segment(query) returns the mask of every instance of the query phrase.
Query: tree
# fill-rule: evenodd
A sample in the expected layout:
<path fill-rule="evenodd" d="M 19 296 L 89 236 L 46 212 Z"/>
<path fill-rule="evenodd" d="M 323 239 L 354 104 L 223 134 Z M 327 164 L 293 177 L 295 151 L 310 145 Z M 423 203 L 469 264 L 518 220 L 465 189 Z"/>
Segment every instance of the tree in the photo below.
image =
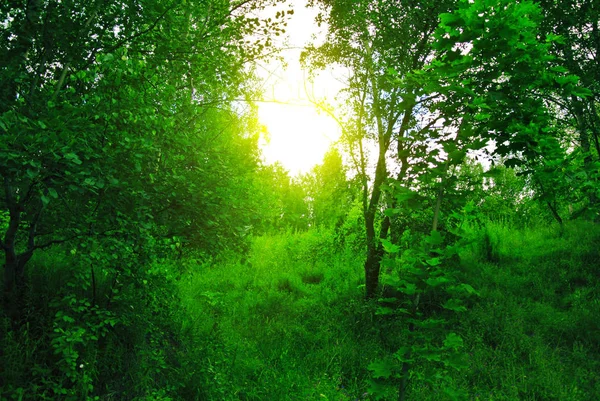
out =
<path fill-rule="evenodd" d="M 342 127 L 343 139 L 351 156 L 355 171 L 361 183 L 363 210 L 367 240 L 365 268 L 366 296 L 370 298 L 376 295 L 379 280 L 380 262 L 384 251 L 379 240 L 387 238 L 390 226 L 389 218 L 381 215 L 382 194 L 383 188 L 390 175 L 388 158 L 395 149 L 399 166 L 395 179 L 399 181 L 408 181 L 411 157 L 426 149 L 424 138 L 438 119 L 424 121 L 420 126 L 416 124 L 423 100 L 416 98 L 419 88 L 414 81 L 403 80 L 414 70 L 421 69 L 432 55 L 432 35 L 438 23 L 438 14 L 449 9 L 453 1 L 402 1 L 398 2 L 372 1 L 327 0 L 311 2 L 312 6 L 319 5 L 323 10 L 317 22 L 327 22 L 329 31 L 326 42 L 319 47 L 309 47 L 302 57 L 314 68 L 321 68 L 328 64 L 336 64 L 348 69 L 350 75 L 343 96 L 348 107 L 336 117 Z M 374 160 L 369 159 L 369 143 L 373 143 L 375 150 Z M 335 114 L 331 108 L 323 107 L 328 112 Z M 374 172 L 371 181 L 369 172 L 372 168 Z M 379 218 L 383 220 L 377 230 Z"/>
<path fill-rule="evenodd" d="M 344 218 L 351 203 L 351 191 L 346 175 L 346 168 L 343 163 L 342 156 L 336 148 L 331 148 L 324 156 L 322 164 L 315 166 L 310 173 L 303 177 L 303 183 L 306 188 L 310 206 L 311 226 L 321 226 L 331 228 L 342 223 Z"/>
<path fill-rule="evenodd" d="M 306 199 L 306 189 L 299 178 L 289 177 L 289 172 L 278 162 L 271 165 L 262 166 L 259 170 L 254 185 L 257 196 L 253 224 L 256 228 L 257 233 L 279 232 L 288 229 L 296 231 L 306 230 L 309 226 L 309 211 Z"/>
<path fill-rule="evenodd" d="M 487 153 L 505 157 L 507 165 L 542 169 L 550 168 L 563 150 L 550 124 L 552 119 L 541 95 L 554 85 L 556 76 L 544 72 L 551 58 L 548 52 L 549 44 L 540 41 L 538 27 L 541 16 L 539 8 L 529 2 L 485 0 L 477 2 L 459 1 L 453 11 L 439 14 L 440 24 L 433 36 L 431 57 L 425 66 L 408 74 L 397 73 L 397 82 L 412 82 L 426 114 L 441 125 L 424 131 L 420 151 L 409 152 L 411 185 L 405 186 L 395 182 L 390 184 L 398 205 L 385 211 L 388 216 L 398 215 L 408 208 L 429 211 L 431 231 L 424 230 L 421 245 L 413 245 L 403 253 L 399 245 L 382 239 L 392 274 L 388 283 L 401 294 L 398 298 L 400 308 L 394 311 L 385 310 L 381 313 L 399 313 L 409 321 L 404 332 L 408 343 L 394 355 L 393 367 L 374 362 L 370 367 L 376 377 L 388 379 L 397 378 L 398 400 L 407 399 L 409 377 L 417 377 L 433 385 L 437 375 L 451 399 L 466 399 L 466 394 L 448 386 L 447 368 L 463 369 L 465 364 L 460 351 L 462 339 L 454 333 L 436 339 L 444 325 L 443 315 L 466 310 L 461 299 L 475 293 L 469 286 L 459 283 L 453 269 L 461 242 L 453 242 L 452 237 L 461 237 L 460 220 L 469 218 L 473 205 L 464 206 L 465 217 L 453 212 L 460 222 L 453 228 L 443 213 L 449 214 L 455 206 L 447 201 L 453 192 L 461 189 L 457 178 L 452 174 L 470 151 L 482 151 L 491 141 L 495 141 L 496 149 Z M 426 362 L 440 361 L 443 367 L 436 374 L 410 375 L 416 361 L 422 358 Z M 449 227 L 445 231 L 453 235 L 442 235 L 444 219 Z M 381 395 L 386 391 L 374 385 L 374 392 Z M 433 304 L 434 312 L 430 312 L 424 304 Z M 415 206 L 408 203 L 415 199 L 420 200 Z M 445 304 L 439 299 L 449 299 Z"/>
<path fill-rule="evenodd" d="M 556 57 L 550 51 L 559 37 L 555 35 L 542 36 L 540 28 L 543 20 L 542 10 L 533 2 L 513 3 L 490 1 L 481 1 L 472 4 L 464 3 L 456 13 L 443 15 L 436 46 L 442 56 L 432 62 L 431 72 L 440 76 L 430 91 L 444 93 L 445 99 L 440 105 L 446 115 L 454 115 L 466 121 L 465 137 L 473 143 L 467 147 L 474 150 L 487 143 L 495 143 L 494 155 L 501 158 L 507 167 L 521 167 L 523 174 L 530 175 L 540 197 L 548 206 L 557 221 L 563 223 L 555 205 L 557 197 L 578 192 L 576 188 L 566 186 L 570 174 L 578 174 L 576 165 L 571 163 L 576 157 L 560 123 L 556 123 L 556 110 L 547 100 L 556 94 L 573 99 L 586 99 L 589 91 L 578 84 L 578 79 L 563 68 L 556 66 Z M 499 23 L 498 15 L 505 19 Z"/>
<path fill-rule="evenodd" d="M 598 209 L 597 201 L 600 194 L 598 176 L 600 157 L 600 117 L 596 106 L 600 98 L 598 79 L 600 77 L 598 40 L 599 36 L 600 4 L 595 0 L 576 1 L 572 3 L 544 1 L 539 1 L 544 17 L 540 26 L 541 34 L 550 39 L 552 44 L 550 50 L 554 57 L 551 68 L 565 74 L 557 81 L 555 90 L 547 94 L 546 99 L 555 111 L 558 128 L 563 131 L 563 141 L 570 143 L 566 146 L 575 148 L 569 163 L 571 172 L 563 178 L 578 187 L 575 191 L 580 193 L 588 200 L 582 203 L 579 213 L 597 217 Z M 571 198 L 572 203 L 580 200 Z"/>
<path fill-rule="evenodd" d="M 5 257 L 4 273 L 5 305 L 13 319 L 18 321 L 19 297 L 26 280 L 25 266 L 36 250 L 88 237 L 109 237 L 140 252 L 147 252 L 143 238 L 181 236 L 203 248 L 215 250 L 231 242 L 249 218 L 250 210 L 243 207 L 245 195 L 250 192 L 250 175 L 257 165 L 257 123 L 236 109 L 233 100 L 249 92 L 251 80 L 243 63 L 261 55 L 269 44 L 269 38 L 259 36 L 249 43 L 248 34 L 259 28 L 271 33 L 280 29 L 285 13 L 278 11 L 275 19 L 261 20 L 252 14 L 273 1 L 166 3 L 148 0 L 47 2 L 37 1 L 3 3 L 0 54 L 0 131 L 0 172 L 4 186 L 0 206 L 8 218 L 1 244 Z"/>

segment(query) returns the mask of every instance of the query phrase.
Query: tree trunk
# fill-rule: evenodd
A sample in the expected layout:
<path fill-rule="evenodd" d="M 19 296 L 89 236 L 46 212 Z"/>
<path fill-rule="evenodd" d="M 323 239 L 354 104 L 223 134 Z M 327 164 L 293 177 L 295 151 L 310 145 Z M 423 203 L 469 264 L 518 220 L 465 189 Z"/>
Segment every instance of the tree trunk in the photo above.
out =
<path fill-rule="evenodd" d="M 23 314 L 26 283 L 25 266 L 31 257 L 33 253 L 28 253 L 21 255 L 16 255 L 13 249 L 5 249 L 4 282 L 4 290 L 3 299 L 5 315 L 10 318 L 14 330 L 18 328 L 22 319 Z"/>
<path fill-rule="evenodd" d="M 380 262 L 380 257 L 378 253 L 376 248 L 369 247 L 364 267 L 365 271 L 365 283 L 366 287 L 365 292 L 365 297 L 368 299 L 373 299 L 376 295 L 379 284 Z"/>
<path fill-rule="evenodd" d="M 373 185 L 370 201 L 364 217 L 365 221 L 367 248 L 367 258 L 364 265 L 365 273 L 365 295 L 367 299 L 371 299 L 376 295 L 379 284 L 380 262 L 382 254 L 380 245 L 378 239 L 375 234 L 375 221 L 376 213 L 378 209 L 382 191 L 381 187 L 385 180 L 387 175 L 386 162 L 385 156 L 388 148 L 385 143 L 380 143 L 379 155 Z"/>
<path fill-rule="evenodd" d="M 21 218 L 24 208 L 23 204 L 16 200 L 16 192 L 12 186 L 8 177 L 4 177 L 4 181 L 5 197 L 10 217 L 7 229 L 3 239 L 0 243 L 5 255 L 4 272 L 4 284 L 3 305 L 5 312 L 10 318 L 14 327 L 18 326 L 21 319 L 21 314 L 24 298 L 26 284 L 25 265 L 31 259 L 34 250 L 33 241 L 33 236 L 35 233 L 35 226 L 30 230 L 30 234 L 28 250 L 18 255 L 16 249 L 17 235 L 22 224 Z M 27 200 L 27 195 L 25 195 L 23 202 Z"/>
<path fill-rule="evenodd" d="M 559 224 L 561 227 L 562 229 L 563 224 L 563 220 L 559 214 L 556 208 L 550 201 L 546 201 L 548 207 L 551 212 L 551 213 L 554 218 Z"/>
<path fill-rule="evenodd" d="M 588 131 L 588 124 L 585 117 L 585 112 L 583 104 L 573 96 L 574 115 L 575 114 L 579 136 L 580 146 L 584 153 L 584 165 L 586 172 L 590 172 L 594 170 L 593 164 L 593 160 L 591 152 L 590 135 Z M 588 194 L 588 198 L 591 206 L 594 206 L 597 202 L 596 194 L 591 190 Z"/>

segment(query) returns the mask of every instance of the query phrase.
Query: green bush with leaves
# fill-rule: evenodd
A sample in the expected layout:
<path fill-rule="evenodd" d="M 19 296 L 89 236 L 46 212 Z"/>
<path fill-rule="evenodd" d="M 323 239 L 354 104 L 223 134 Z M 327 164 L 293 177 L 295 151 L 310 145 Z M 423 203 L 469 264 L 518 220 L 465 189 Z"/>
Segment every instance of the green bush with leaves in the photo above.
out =
<path fill-rule="evenodd" d="M 400 319 L 402 328 L 399 334 L 402 345 L 394 354 L 369 365 L 373 378 L 370 390 L 376 399 L 386 399 L 395 393 L 399 400 L 409 399 L 410 387 L 425 384 L 441 389 L 452 400 L 466 399 L 467 391 L 456 386 L 450 370 L 463 370 L 466 366 L 466 357 L 462 338 L 451 330 L 457 319 L 455 314 L 465 312 L 470 299 L 479 294 L 471 285 L 461 282 L 458 253 L 470 243 L 464 226 L 474 221 L 473 206 L 469 204 L 465 209 L 466 215 L 454 214 L 454 227 L 451 231 L 460 238 L 452 243 L 447 243 L 438 231 L 432 231 L 430 235 L 424 237 L 419 246 L 403 250 L 388 240 L 382 240 L 387 255 L 382 264 L 386 272 L 383 278 L 384 287 L 377 314 Z"/>

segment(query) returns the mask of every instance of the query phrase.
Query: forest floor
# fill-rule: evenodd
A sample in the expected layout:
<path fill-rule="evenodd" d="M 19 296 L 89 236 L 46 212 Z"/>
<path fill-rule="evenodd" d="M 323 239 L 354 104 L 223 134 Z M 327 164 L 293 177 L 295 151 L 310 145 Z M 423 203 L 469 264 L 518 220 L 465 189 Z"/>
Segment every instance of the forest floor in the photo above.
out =
<path fill-rule="evenodd" d="M 181 295 L 190 317 L 187 330 L 196 340 L 206 365 L 198 379 L 202 388 L 209 389 L 202 398 L 218 400 L 374 400 L 368 393 L 372 373 L 367 368 L 372 361 L 394 353 L 401 342 L 402 321 L 376 315 L 376 302 L 365 302 L 362 295 L 362 260 L 351 251 L 335 252 L 332 235 L 316 231 L 255 238 L 248 258 L 231 257 L 229 261 L 201 269 L 181 283 Z M 451 326 L 463 338 L 469 362 L 468 368 L 453 374 L 453 382 L 468 393 L 471 400 L 594 400 L 600 398 L 600 251 L 600 230 L 595 225 L 569 224 L 562 233 L 556 228 L 514 230 L 504 224 L 488 224 L 486 241 L 482 240 L 460 254 L 463 280 L 475 287 L 481 296 Z M 410 384 L 410 400 L 448 400 L 444 393 L 414 380 Z"/>
<path fill-rule="evenodd" d="M 409 343 L 406 317 L 380 314 L 379 300 L 365 301 L 360 243 L 347 236 L 336 236 L 330 231 L 312 231 L 255 237 L 248 255 L 233 254 L 210 263 L 191 258 L 169 259 L 115 275 L 109 270 L 102 275 L 100 267 L 57 251 L 39 255 L 34 262 L 26 308 L 27 323 L 18 330 L 12 330 L 8 318 L 0 319 L 0 400 L 54 400 L 225 401 L 242 400 L 265 401 L 310 400 L 351 401 L 395 400 L 399 382 L 393 375 L 375 377 L 376 368 L 405 355 L 398 350 Z M 467 300 L 465 312 L 449 314 L 441 335 L 433 333 L 431 345 L 448 334 L 462 338 L 463 369 L 446 368 L 434 353 L 410 365 L 407 400 L 452 400 L 598 401 L 600 393 L 600 226 L 591 223 L 571 222 L 561 230 L 555 227 L 516 230 L 507 224 L 491 223 L 473 233 L 473 242 L 461 248 L 459 261 L 451 266 L 462 281 L 479 294 Z M 442 310 L 434 297 L 422 303 L 422 309 Z M 422 328 L 417 334 L 427 337 L 430 333 Z M 464 396 L 452 398 L 451 393 L 463 392 Z"/>

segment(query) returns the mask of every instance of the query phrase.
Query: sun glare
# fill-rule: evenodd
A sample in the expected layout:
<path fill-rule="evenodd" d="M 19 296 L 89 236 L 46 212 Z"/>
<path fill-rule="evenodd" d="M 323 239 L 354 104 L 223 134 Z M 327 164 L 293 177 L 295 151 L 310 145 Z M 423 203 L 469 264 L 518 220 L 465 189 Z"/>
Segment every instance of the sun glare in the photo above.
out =
<path fill-rule="evenodd" d="M 329 147 L 339 136 L 339 129 L 336 123 L 329 117 L 318 113 L 312 106 L 306 106 L 290 104 L 267 103 L 259 106 L 259 117 L 261 121 L 267 128 L 270 139 L 264 143 L 263 151 L 266 161 L 270 163 L 278 161 L 293 175 L 307 172 L 315 165 L 321 163 L 324 155 Z"/>
<path fill-rule="evenodd" d="M 341 86 L 330 73 L 325 73 L 318 77 L 314 85 L 308 82 L 306 72 L 302 70 L 299 61 L 302 48 L 314 38 L 318 40 L 323 38 L 323 34 L 314 22 L 316 11 L 305 7 L 307 2 L 294 0 L 294 13 L 287 27 L 287 44 L 281 55 L 287 65 L 285 69 L 278 61 L 262 66 L 259 72 L 264 81 L 265 101 L 260 103 L 258 109 L 260 122 L 267 128 L 269 138 L 262 143 L 263 154 L 267 163 L 279 162 L 294 175 L 308 172 L 315 165 L 321 162 L 330 145 L 339 138 L 339 127 L 333 119 L 324 113 L 319 113 L 309 100 L 305 88 L 310 88 L 311 95 L 319 99 L 326 98 L 333 98 Z"/>

